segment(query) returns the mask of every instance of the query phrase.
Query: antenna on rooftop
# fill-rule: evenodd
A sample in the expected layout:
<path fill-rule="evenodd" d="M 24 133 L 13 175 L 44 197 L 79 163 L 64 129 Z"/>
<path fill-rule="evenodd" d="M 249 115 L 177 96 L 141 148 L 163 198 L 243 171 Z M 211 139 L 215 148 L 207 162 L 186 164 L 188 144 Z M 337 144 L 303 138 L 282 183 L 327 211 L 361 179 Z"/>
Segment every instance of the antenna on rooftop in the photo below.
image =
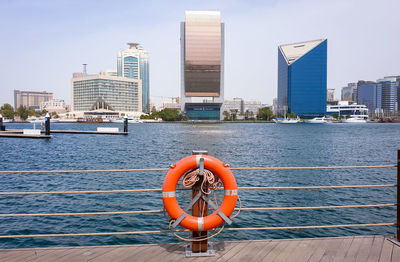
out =
<path fill-rule="evenodd" d="M 83 75 L 87 75 L 87 64 L 82 64 L 83 66 Z"/>

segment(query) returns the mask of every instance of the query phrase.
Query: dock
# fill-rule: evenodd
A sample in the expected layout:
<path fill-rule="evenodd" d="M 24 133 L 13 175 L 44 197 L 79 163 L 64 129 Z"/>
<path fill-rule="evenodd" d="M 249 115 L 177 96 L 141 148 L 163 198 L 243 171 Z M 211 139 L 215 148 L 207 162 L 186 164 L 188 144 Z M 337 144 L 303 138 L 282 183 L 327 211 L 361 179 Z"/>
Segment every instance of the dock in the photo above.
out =
<path fill-rule="evenodd" d="M 6 132 L 2 131 L 1 133 L 0 131 L 0 137 L 20 138 L 29 138 L 40 139 L 44 138 L 47 139 L 51 138 L 51 135 L 42 135 L 44 134 L 38 135 L 31 135 L 23 134 L 20 132 Z"/>
<path fill-rule="evenodd" d="M 55 133 L 74 134 L 94 134 L 113 135 L 127 135 L 130 133 L 126 132 L 106 132 L 102 131 L 74 130 L 50 130 L 50 133 Z M 2 131 L 0 132 L 0 136 L 17 137 L 24 137 L 24 135 L 22 135 L 23 131 L 24 130 L 14 129 L 8 129 L 10 130 Z M 41 133 L 45 133 L 44 129 L 43 131 L 42 129 Z M 43 136 L 45 135 L 40 135 Z"/>
<path fill-rule="evenodd" d="M 107 246 L 65 247 L 43 248 L 36 248 L 0 250 L 0 260 L 9 262 L 16 261 L 72 261 L 76 262 L 85 261 L 111 261 L 115 262 L 122 261 L 205 261 L 209 262 L 216 261 L 291 261 L 295 262 L 312 261 L 369 261 L 396 262 L 400 261 L 400 247 L 390 241 L 389 237 L 379 236 L 354 236 L 350 237 L 315 238 L 271 240 L 234 241 L 214 242 L 213 246 L 216 253 L 214 257 L 185 257 L 185 247 L 186 243 L 170 244 L 129 245 Z"/>

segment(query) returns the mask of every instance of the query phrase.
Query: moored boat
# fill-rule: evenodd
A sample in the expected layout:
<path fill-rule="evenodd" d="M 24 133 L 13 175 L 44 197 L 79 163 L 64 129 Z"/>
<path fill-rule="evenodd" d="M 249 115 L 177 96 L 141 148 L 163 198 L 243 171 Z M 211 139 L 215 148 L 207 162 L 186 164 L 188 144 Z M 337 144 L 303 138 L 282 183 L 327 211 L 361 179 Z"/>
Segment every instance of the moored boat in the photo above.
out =
<path fill-rule="evenodd" d="M 344 123 L 367 123 L 367 120 L 365 118 L 361 117 L 349 117 L 351 118 L 344 119 L 343 118 L 341 122 Z"/>
<path fill-rule="evenodd" d="M 83 118 L 77 118 L 79 119 L 75 122 L 80 123 L 102 123 L 103 121 L 103 119 L 101 118 L 96 118 L 87 117 Z"/>
<path fill-rule="evenodd" d="M 316 117 L 310 120 L 306 121 L 306 123 L 325 123 L 327 122 L 325 118 L 326 117 Z"/>
<path fill-rule="evenodd" d="M 278 119 L 274 119 L 275 124 L 276 123 L 283 124 L 291 124 L 298 123 L 300 122 L 300 118 L 298 117 L 296 118 L 288 118 Z"/>
<path fill-rule="evenodd" d="M 137 118 L 128 118 L 128 123 L 143 123 L 143 121 Z M 119 118 L 115 119 L 110 119 L 109 121 L 112 123 L 124 123 L 124 118 Z"/>

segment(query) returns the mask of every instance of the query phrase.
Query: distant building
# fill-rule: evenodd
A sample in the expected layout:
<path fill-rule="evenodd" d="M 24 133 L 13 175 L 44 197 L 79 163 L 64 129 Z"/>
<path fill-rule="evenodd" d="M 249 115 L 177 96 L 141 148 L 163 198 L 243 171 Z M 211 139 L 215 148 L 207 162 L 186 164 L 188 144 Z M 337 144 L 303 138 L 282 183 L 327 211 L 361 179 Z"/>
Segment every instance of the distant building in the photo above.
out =
<path fill-rule="evenodd" d="M 40 104 L 40 110 L 45 110 L 50 113 L 54 112 L 58 114 L 66 113 L 67 111 L 67 106 L 64 100 L 57 99 L 53 99 L 48 101 L 42 102 Z"/>
<path fill-rule="evenodd" d="M 367 106 L 363 105 L 359 105 L 348 101 L 340 101 L 339 100 L 338 105 L 327 105 L 326 114 L 329 115 L 337 114 L 339 116 L 347 116 L 352 117 L 361 116 L 367 118 L 368 116 L 368 110 Z"/>
<path fill-rule="evenodd" d="M 262 105 L 261 101 L 253 100 L 246 100 L 248 101 L 244 101 L 244 113 L 245 115 L 247 111 L 248 112 L 251 114 L 257 115 L 259 110 L 262 106 Z"/>
<path fill-rule="evenodd" d="M 344 101 L 352 101 L 356 102 L 357 100 L 356 96 L 357 90 L 357 83 L 348 83 L 348 86 L 342 88 L 341 93 L 341 100 Z"/>
<path fill-rule="evenodd" d="M 49 93 L 44 91 L 42 92 L 30 91 L 26 91 L 14 90 L 14 108 L 17 109 L 21 106 L 25 106 L 29 109 L 40 109 L 40 104 L 41 102 L 45 102 L 53 99 L 53 93 Z"/>
<path fill-rule="evenodd" d="M 382 94 L 378 93 L 378 90 L 376 82 L 368 81 L 358 81 L 357 86 L 357 103 L 360 104 L 366 105 L 369 110 L 369 114 L 373 114 L 377 108 L 381 108 L 381 98 L 380 100 L 381 95 Z"/>
<path fill-rule="evenodd" d="M 326 111 L 327 97 L 327 39 L 317 40 L 278 46 L 278 106 L 280 114 L 289 113 L 294 113 L 300 117 L 309 118 L 324 115 Z"/>
<path fill-rule="evenodd" d="M 99 73 L 101 74 L 91 75 L 75 74 L 71 84 L 72 96 L 72 111 L 90 111 L 102 109 L 111 111 L 134 112 L 142 112 L 142 83 L 140 79 L 117 77 L 110 76 L 104 72 Z"/>
<path fill-rule="evenodd" d="M 331 102 L 335 101 L 334 96 L 335 89 L 327 89 L 327 102 Z"/>
<path fill-rule="evenodd" d="M 398 96 L 398 90 L 399 86 L 398 85 L 399 77 L 393 76 L 387 76 L 389 77 L 385 77 L 382 79 L 378 79 L 377 82 L 377 89 L 379 94 L 380 92 L 381 96 L 381 109 L 382 107 L 384 113 L 394 113 L 398 111 L 398 101 L 399 103 Z"/>
<path fill-rule="evenodd" d="M 274 115 L 277 115 L 278 113 L 278 102 L 277 98 L 275 98 L 273 99 L 272 110 Z"/>
<path fill-rule="evenodd" d="M 224 25 L 221 21 L 219 11 L 185 11 L 185 22 L 181 22 L 181 110 L 185 111 L 189 120 L 220 120 L 222 115 L 221 108 L 224 101 Z"/>
<path fill-rule="evenodd" d="M 142 80 L 142 105 L 141 107 L 144 113 L 150 113 L 150 98 L 149 75 L 149 59 L 148 52 L 141 47 L 138 43 L 127 43 L 131 47 L 128 49 L 122 50 L 118 53 L 117 62 L 117 75 L 120 77 Z M 114 72 L 111 70 L 108 74 L 114 75 Z"/>
<path fill-rule="evenodd" d="M 231 100 L 225 100 L 222 108 L 223 112 L 226 111 L 229 113 L 233 112 L 231 111 L 235 111 L 239 114 L 244 114 L 244 100 L 241 98 L 234 98 Z"/>
<path fill-rule="evenodd" d="M 111 69 L 106 70 L 104 71 L 107 75 L 112 76 L 118 76 L 118 74 L 117 70 Z"/>

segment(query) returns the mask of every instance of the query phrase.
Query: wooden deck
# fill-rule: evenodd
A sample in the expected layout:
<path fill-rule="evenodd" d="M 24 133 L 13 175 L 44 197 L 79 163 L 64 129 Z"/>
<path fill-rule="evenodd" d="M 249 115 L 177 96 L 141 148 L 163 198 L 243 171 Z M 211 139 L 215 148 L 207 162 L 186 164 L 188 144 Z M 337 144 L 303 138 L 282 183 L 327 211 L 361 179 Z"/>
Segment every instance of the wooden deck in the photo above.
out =
<path fill-rule="evenodd" d="M 400 262 L 400 247 L 394 244 L 382 236 L 359 236 L 355 237 L 321 238 L 307 239 L 271 240 L 214 242 L 216 257 L 185 258 L 184 243 L 178 244 L 111 246 L 73 247 L 17 249 L 9 250 L 0 250 L 0 262 L 25 261 L 110 261 L 114 262 L 123 261 L 241 261 L 293 261 L 297 262 L 306 261 L 379 261 L 384 261 Z"/>

